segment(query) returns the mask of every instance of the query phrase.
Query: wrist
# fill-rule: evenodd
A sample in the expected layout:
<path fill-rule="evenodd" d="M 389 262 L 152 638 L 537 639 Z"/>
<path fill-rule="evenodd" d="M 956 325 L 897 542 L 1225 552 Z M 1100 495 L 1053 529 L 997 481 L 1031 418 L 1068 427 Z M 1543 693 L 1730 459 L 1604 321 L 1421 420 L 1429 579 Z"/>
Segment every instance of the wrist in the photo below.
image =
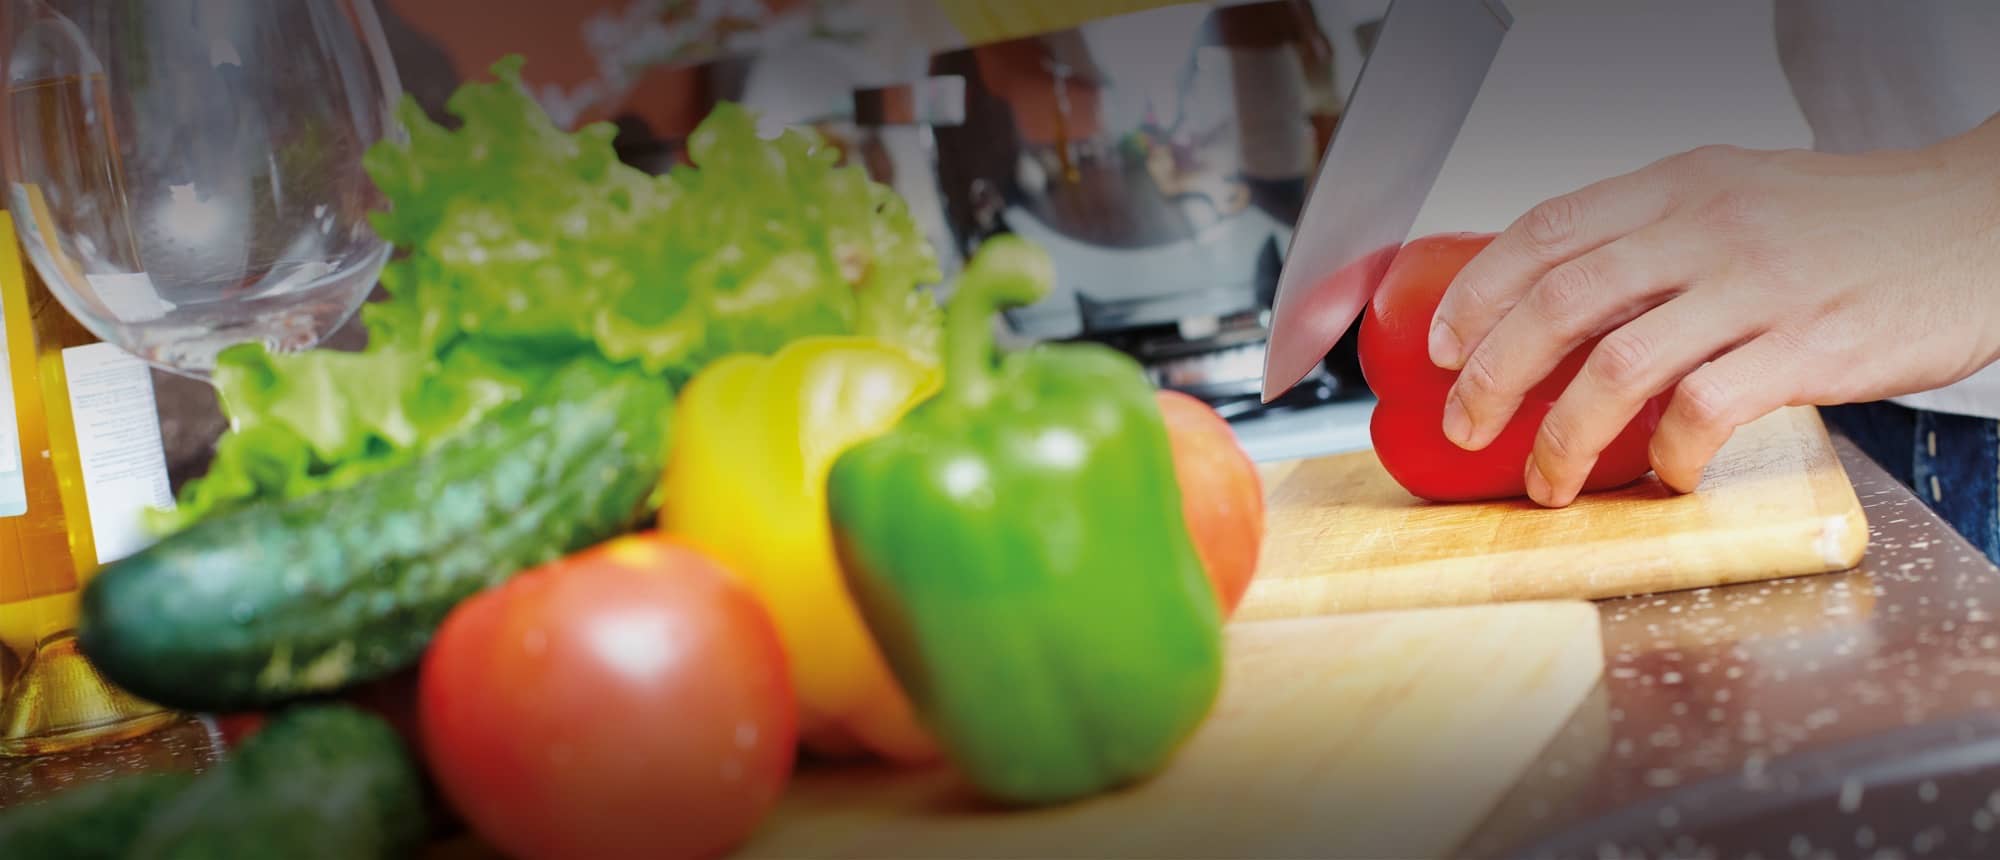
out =
<path fill-rule="evenodd" d="M 1980 183 L 1982 187 L 2000 191 L 2000 114 L 1996 114 L 1970 130 L 1945 140 L 1930 149 L 1946 170 L 1969 181 Z M 1996 197 L 1995 212 L 2000 212 L 2000 197 Z"/>

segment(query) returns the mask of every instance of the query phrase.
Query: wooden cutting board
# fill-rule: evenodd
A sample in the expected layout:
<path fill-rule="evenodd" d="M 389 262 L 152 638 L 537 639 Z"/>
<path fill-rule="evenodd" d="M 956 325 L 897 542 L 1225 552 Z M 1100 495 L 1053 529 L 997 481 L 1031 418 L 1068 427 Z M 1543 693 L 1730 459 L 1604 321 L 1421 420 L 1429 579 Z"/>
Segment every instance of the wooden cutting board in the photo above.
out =
<path fill-rule="evenodd" d="M 1745 426 L 1715 458 L 1699 491 L 1677 496 L 1652 477 L 1622 490 L 1587 496 L 1565 510 L 1544 510 L 1525 501 L 1482 504 L 1429 504 L 1410 496 L 1392 480 L 1371 451 L 1277 466 L 1265 471 L 1269 509 L 1260 570 L 1240 609 L 1241 618 L 1276 618 L 1329 613 L 1528 600 L 1619 597 L 1850 569 L 1859 563 L 1868 541 L 1867 519 L 1816 410 L 1792 407 Z"/>
<path fill-rule="evenodd" d="M 890 857 L 1447 857 L 1497 803 L 1596 685 L 1603 665 L 1597 610 L 1586 602 L 1551 602 L 1241 623 L 1229 630 L 1229 661 L 1222 698 L 1210 719 L 1166 771 L 1140 786 L 1067 806 L 1027 812 L 981 808 L 949 771 L 806 770 L 798 774 L 783 803 L 739 856 L 783 858 Z"/>
<path fill-rule="evenodd" d="M 938 6 L 943 9 L 966 44 L 978 45 L 1071 29 L 1095 21 L 1167 6 L 1181 5 L 1189 0 L 936 0 Z"/>

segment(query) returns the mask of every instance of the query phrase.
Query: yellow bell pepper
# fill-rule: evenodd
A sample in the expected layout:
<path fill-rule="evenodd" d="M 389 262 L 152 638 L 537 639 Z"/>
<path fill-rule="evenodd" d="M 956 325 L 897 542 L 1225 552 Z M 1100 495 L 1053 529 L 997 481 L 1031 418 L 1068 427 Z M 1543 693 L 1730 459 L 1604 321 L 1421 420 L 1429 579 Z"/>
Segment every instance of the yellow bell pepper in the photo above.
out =
<path fill-rule="evenodd" d="M 884 342 L 855 336 L 823 336 L 798 339 L 771 356 L 735 355 L 712 362 L 680 392 L 673 445 L 662 484 L 659 526 L 710 553 L 759 596 L 776 623 L 788 655 L 800 708 L 801 734 L 807 748 L 828 755 L 859 750 L 895 763 L 918 764 L 938 759 L 939 748 L 917 718 L 848 593 L 834 547 L 827 512 L 827 480 L 833 462 L 850 447 L 889 431 L 908 410 L 938 391 L 941 376 L 936 367 Z"/>

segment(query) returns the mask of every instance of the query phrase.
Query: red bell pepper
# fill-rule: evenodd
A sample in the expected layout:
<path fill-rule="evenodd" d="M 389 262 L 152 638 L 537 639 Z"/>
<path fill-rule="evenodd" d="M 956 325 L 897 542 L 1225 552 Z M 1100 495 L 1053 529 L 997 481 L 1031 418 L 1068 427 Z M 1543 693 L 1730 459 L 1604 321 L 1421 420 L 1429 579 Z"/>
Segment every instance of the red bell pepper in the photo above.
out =
<path fill-rule="evenodd" d="M 1566 357 L 1546 379 L 1530 391 L 1504 431 L 1485 449 L 1468 452 L 1451 442 L 1442 430 L 1443 408 L 1458 373 L 1437 368 L 1428 357 L 1427 333 L 1444 293 L 1459 270 L 1494 238 L 1492 234 L 1453 233 L 1414 239 L 1399 250 L 1366 310 L 1358 340 L 1362 373 L 1379 400 L 1370 425 L 1375 452 L 1390 475 L 1411 494 L 1430 501 L 1447 502 L 1507 499 L 1525 496 L 1524 473 L 1541 422 L 1582 366 L 1599 339 L 1588 340 Z M 1650 472 L 1649 443 L 1670 398 L 1670 392 L 1648 402 L 1601 456 L 1582 489 L 1592 492 L 1626 485 Z"/>

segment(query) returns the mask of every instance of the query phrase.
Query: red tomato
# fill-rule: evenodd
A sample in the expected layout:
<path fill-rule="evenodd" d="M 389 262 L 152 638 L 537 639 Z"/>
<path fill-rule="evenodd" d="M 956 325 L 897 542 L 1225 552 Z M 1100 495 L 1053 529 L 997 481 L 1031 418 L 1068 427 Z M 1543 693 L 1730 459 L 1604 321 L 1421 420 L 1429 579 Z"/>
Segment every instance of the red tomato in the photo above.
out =
<path fill-rule="evenodd" d="M 795 698 L 777 631 L 763 607 L 711 559 L 674 541 L 651 534 L 624 538 L 529 572 L 463 603 L 441 626 L 420 668 L 419 719 L 427 760 L 442 792 L 483 842 L 522 860 L 712 857 L 726 853 L 748 837 L 780 796 L 792 773 L 797 735 Z"/>
<path fill-rule="evenodd" d="M 420 737 L 416 727 L 416 673 L 411 670 L 383 680 L 355 686 L 337 695 L 339 701 L 380 718 L 391 726 L 413 750 L 419 748 Z M 234 750 L 262 730 L 269 716 L 266 712 L 253 711 L 211 716 L 225 749 Z"/>
<path fill-rule="evenodd" d="M 240 747 L 263 728 L 268 719 L 263 712 L 244 712 L 224 715 L 212 715 L 211 719 L 224 752 L 232 752 Z"/>
<path fill-rule="evenodd" d="M 1201 400 L 1179 392 L 1160 391 L 1157 398 L 1167 427 L 1187 526 L 1221 604 L 1225 618 L 1234 613 L 1254 577 L 1264 532 L 1264 499 L 1260 476 L 1227 421 Z"/>
<path fill-rule="evenodd" d="M 1542 420 L 1582 366 L 1598 339 L 1582 344 L 1528 394 L 1516 415 L 1492 444 L 1479 452 L 1468 452 L 1454 445 L 1442 432 L 1443 405 L 1457 373 L 1436 368 L 1428 358 L 1428 331 L 1442 296 L 1459 270 L 1494 238 L 1492 234 L 1456 233 L 1428 236 L 1411 241 L 1396 255 L 1364 316 L 1359 338 L 1359 356 L 1364 375 L 1379 401 L 1370 424 L 1373 446 L 1384 467 L 1401 486 L 1420 498 L 1444 502 L 1513 498 L 1525 495 L 1524 471 Z M 1584 486 L 1586 493 L 1629 484 L 1650 471 L 1648 445 L 1670 398 L 1670 392 L 1651 400 L 1603 453 Z"/>

